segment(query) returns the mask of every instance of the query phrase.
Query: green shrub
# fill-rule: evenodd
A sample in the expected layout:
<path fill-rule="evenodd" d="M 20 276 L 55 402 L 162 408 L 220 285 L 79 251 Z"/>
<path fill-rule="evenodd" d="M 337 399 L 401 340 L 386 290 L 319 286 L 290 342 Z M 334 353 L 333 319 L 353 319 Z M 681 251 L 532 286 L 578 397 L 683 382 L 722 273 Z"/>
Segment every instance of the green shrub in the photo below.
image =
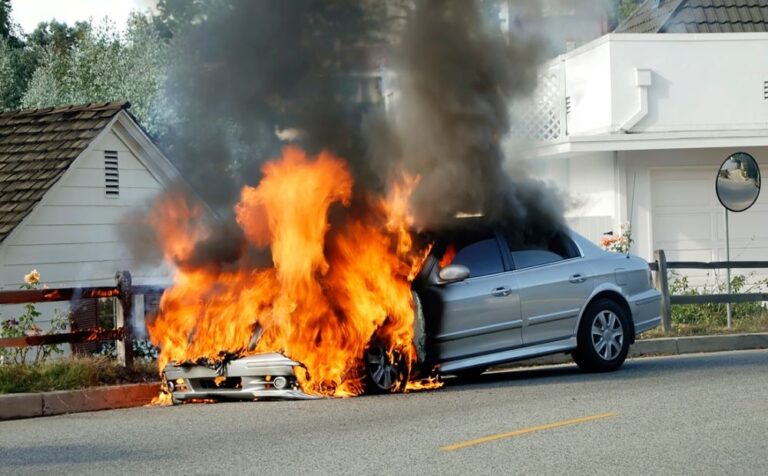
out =
<path fill-rule="evenodd" d="M 696 325 L 706 327 L 725 327 L 727 323 L 726 304 L 707 303 L 703 304 L 672 305 L 672 325 Z M 681 295 L 692 296 L 712 294 L 723 294 L 727 292 L 725 283 L 717 282 L 713 285 L 706 283 L 701 287 L 692 287 L 689 282 L 688 277 L 672 271 L 670 276 L 669 289 L 671 295 Z M 766 313 L 765 307 L 759 302 L 747 302 L 731 304 L 733 323 L 763 317 Z M 731 293 L 755 293 L 762 292 L 768 285 L 768 280 L 764 279 L 748 285 L 747 277 L 740 275 L 731 276 Z"/>
<path fill-rule="evenodd" d="M 31 302 L 24 305 L 24 313 L 16 318 L 3 320 L 0 324 L 0 338 L 14 338 L 44 334 L 37 322 L 42 315 Z M 35 364 L 44 363 L 52 354 L 62 354 L 63 352 L 59 345 L 50 344 L 30 347 L 0 348 L 0 364 L 21 364 L 29 362 L 28 357 L 32 357 L 31 363 Z M 55 310 L 47 334 L 55 334 L 65 330 L 70 326 L 71 313 L 69 314 Z M 38 288 L 40 284 L 40 274 L 37 270 L 33 270 L 24 276 L 25 284 L 20 287 L 25 290 L 33 290 Z"/>

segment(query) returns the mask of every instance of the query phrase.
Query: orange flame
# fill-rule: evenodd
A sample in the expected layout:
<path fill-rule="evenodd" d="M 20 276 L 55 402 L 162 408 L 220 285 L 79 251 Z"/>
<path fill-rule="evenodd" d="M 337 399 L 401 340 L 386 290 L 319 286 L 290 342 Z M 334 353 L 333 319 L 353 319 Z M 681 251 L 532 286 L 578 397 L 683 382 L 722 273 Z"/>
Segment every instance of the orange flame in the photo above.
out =
<path fill-rule="evenodd" d="M 439 265 L 440 268 L 443 268 L 448 265 L 451 264 L 457 253 L 454 245 L 450 244 L 444 253 L 440 260 Z"/>
<path fill-rule="evenodd" d="M 303 391 L 321 395 L 350 396 L 362 393 L 362 358 L 367 345 L 375 339 L 403 356 L 410 366 L 417 360 L 413 340 L 414 314 L 410 283 L 420 266 L 425 250 L 415 248 L 410 231 L 412 219 L 408 210 L 408 198 L 419 179 L 403 175 L 385 199 L 353 195 L 353 179 L 344 161 L 325 152 L 312 159 L 296 147 L 285 147 L 282 157 L 263 166 L 263 178 L 257 187 L 245 186 L 235 210 L 236 219 L 251 248 L 269 248 L 273 266 L 255 269 L 244 260 L 232 269 L 178 269 L 173 286 L 164 292 L 157 317 L 149 327 L 150 339 L 161 348 L 159 363 L 161 369 L 169 362 L 221 359 L 224 354 L 242 355 L 277 351 L 303 364 L 305 370 L 296 372 Z M 202 210 L 176 196 L 163 201 L 151 217 L 168 261 L 182 264 L 209 232 L 202 224 Z M 257 328 L 263 331 L 256 345 L 251 340 Z"/>

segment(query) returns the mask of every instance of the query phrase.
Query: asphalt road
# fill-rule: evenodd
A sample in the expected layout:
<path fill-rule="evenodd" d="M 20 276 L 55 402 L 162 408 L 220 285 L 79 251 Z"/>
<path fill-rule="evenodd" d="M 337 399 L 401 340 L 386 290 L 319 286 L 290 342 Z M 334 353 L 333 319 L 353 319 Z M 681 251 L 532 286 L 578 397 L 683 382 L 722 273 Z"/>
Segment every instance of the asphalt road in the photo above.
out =
<path fill-rule="evenodd" d="M 768 463 L 768 350 L 632 359 L 618 372 L 610 374 L 582 374 L 572 365 L 486 374 L 470 382 L 449 381 L 444 390 L 341 400 L 184 405 L 180 407 L 142 408 L 0 422 L 0 474 L 363 474 L 666 474 L 765 474 Z"/>

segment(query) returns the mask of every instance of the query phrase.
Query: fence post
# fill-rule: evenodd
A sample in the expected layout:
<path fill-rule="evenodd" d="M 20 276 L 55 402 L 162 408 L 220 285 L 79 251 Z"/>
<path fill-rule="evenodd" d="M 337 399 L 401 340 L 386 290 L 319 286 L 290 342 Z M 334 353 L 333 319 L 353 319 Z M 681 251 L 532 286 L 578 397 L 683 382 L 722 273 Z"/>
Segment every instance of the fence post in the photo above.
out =
<path fill-rule="evenodd" d="M 133 364 L 132 308 L 133 300 L 132 291 L 131 274 L 127 271 L 118 271 L 116 275 L 117 287 L 120 293 L 117 299 L 116 314 L 116 327 L 123 327 L 123 340 L 116 340 L 117 359 L 120 364 L 127 368 L 131 368 Z"/>
<path fill-rule="evenodd" d="M 661 292 L 662 298 L 661 310 L 662 312 L 662 327 L 664 332 L 667 333 L 671 331 L 671 306 L 668 281 L 667 263 L 665 253 L 663 250 L 655 250 L 654 255 L 658 268 L 656 273 L 655 282 L 656 288 Z"/>

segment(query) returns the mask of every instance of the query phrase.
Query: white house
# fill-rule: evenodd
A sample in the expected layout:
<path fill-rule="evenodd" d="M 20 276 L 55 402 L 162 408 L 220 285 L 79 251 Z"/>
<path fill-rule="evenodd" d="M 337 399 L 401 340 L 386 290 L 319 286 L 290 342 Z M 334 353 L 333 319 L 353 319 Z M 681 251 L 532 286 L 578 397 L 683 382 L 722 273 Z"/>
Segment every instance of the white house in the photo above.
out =
<path fill-rule="evenodd" d="M 40 272 L 43 282 L 51 288 L 115 285 L 115 275 L 118 270 L 130 270 L 135 284 L 161 284 L 169 280 L 168 271 L 135 267 L 120 236 L 120 224 L 126 211 L 147 205 L 151 199 L 178 179 L 178 172 L 152 142 L 128 111 L 129 103 L 103 103 L 0 113 L 0 290 L 18 289 L 24 282 L 24 275 L 34 268 Z M 13 317 L 19 310 L 18 306 L 0 306 L 1 318 Z M 53 308 L 65 309 L 68 303 L 39 306 L 49 319 Z M 95 307 L 91 304 L 86 313 L 95 316 Z"/>
<path fill-rule="evenodd" d="M 562 184 L 581 204 L 568 213 L 572 226 L 596 241 L 604 231 L 618 232 L 623 224 L 632 223 L 633 252 L 651 260 L 655 249 L 665 249 L 670 260 L 725 260 L 724 214 L 715 193 L 715 176 L 720 165 L 730 154 L 741 151 L 753 155 L 764 173 L 768 172 L 768 32 L 744 33 L 627 33 L 606 35 L 549 62 L 544 66 L 536 95 L 513 109 L 519 119 L 517 133 L 535 144 L 527 152 L 538 174 Z M 768 254 L 768 197 L 763 194 L 749 211 L 730 215 L 731 258 L 735 260 L 764 259 Z M 657 25 L 675 20 L 673 8 L 655 20 Z M 675 3 L 678 9 L 686 2 L 646 2 L 645 9 Z M 763 13 L 768 21 L 768 1 Z M 717 15 L 713 21 L 729 21 Z M 705 22 L 699 27 L 714 29 Z"/>
<path fill-rule="evenodd" d="M 36 268 L 50 287 L 62 287 L 112 285 L 117 270 L 132 269 L 134 283 L 151 284 L 165 277 L 133 267 L 119 234 L 119 225 L 126 211 L 146 204 L 158 193 L 178 178 L 178 172 L 156 147 L 129 113 L 127 103 L 109 103 L 0 113 L 0 289 L 17 289 L 23 282 L 24 274 Z"/>

